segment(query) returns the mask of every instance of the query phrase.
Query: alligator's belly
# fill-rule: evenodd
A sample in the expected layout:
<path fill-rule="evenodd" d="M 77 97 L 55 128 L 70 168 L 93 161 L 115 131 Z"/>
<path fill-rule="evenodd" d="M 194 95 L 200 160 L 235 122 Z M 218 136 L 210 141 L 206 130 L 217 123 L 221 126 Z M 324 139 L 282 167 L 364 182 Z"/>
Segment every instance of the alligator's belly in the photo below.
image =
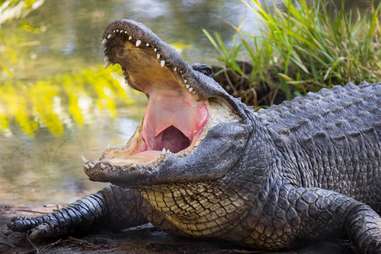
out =
<path fill-rule="evenodd" d="M 189 184 L 163 185 L 151 187 L 148 189 L 141 190 L 143 196 L 153 209 L 159 213 L 164 219 L 174 230 L 189 236 L 198 237 L 211 237 L 220 236 L 234 228 L 238 223 L 241 216 L 248 209 L 244 198 L 238 194 L 227 193 L 215 187 L 210 186 L 208 183 L 199 183 L 197 184 Z"/>

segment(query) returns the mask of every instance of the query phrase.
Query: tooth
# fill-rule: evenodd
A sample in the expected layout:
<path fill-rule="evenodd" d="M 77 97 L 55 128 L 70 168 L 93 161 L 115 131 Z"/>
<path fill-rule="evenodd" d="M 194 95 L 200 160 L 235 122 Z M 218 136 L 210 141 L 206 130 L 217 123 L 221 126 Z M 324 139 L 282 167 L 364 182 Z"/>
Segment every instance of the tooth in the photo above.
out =
<path fill-rule="evenodd" d="M 125 31 L 123 32 L 126 34 L 129 32 Z"/>
<path fill-rule="evenodd" d="M 86 157 L 82 155 L 81 158 L 84 163 L 87 163 L 89 161 L 85 158 Z"/>
<path fill-rule="evenodd" d="M 109 39 L 110 39 L 112 35 L 110 34 L 108 34 L 106 38 Z"/>
<path fill-rule="evenodd" d="M 160 59 L 160 54 L 157 54 L 157 59 Z"/>
<path fill-rule="evenodd" d="M 160 62 L 161 67 L 164 67 L 165 66 L 165 62 L 166 61 L 162 60 Z"/>
<path fill-rule="evenodd" d="M 146 43 L 146 46 L 149 47 L 151 45 L 148 43 Z"/>
<path fill-rule="evenodd" d="M 103 39 L 102 41 L 102 45 L 105 45 L 107 41 L 107 39 Z"/>
<path fill-rule="evenodd" d="M 176 72 L 177 71 L 177 67 L 175 67 L 172 69 Z"/>
<path fill-rule="evenodd" d="M 189 91 L 192 92 L 193 90 L 192 86 L 191 88 L 190 86 Z"/>
<path fill-rule="evenodd" d="M 133 37 L 131 36 L 129 36 L 128 40 L 132 40 Z"/>
<path fill-rule="evenodd" d="M 104 66 L 105 68 L 109 66 L 110 64 L 109 60 L 107 56 L 105 56 L 104 59 Z"/>
<path fill-rule="evenodd" d="M 154 52 L 157 52 L 157 48 L 154 48 Z"/>
<path fill-rule="evenodd" d="M 120 31 L 117 29 L 115 30 L 113 31 L 117 33 Z"/>
<path fill-rule="evenodd" d="M 166 151 L 166 149 L 164 147 L 161 152 L 163 155 Z"/>
<path fill-rule="evenodd" d="M 124 31 L 122 30 L 120 30 L 120 33 L 124 33 Z"/>
<path fill-rule="evenodd" d="M 136 47 L 139 47 L 141 44 L 141 40 L 137 40 L 136 43 Z"/>
<path fill-rule="evenodd" d="M 188 82 L 188 81 L 184 79 L 184 83 L 187 84 Z"/>
<path fill-rule="evenodd" d="M 190 85 L 186 84 L 188 85 L 185 85 L 188 90 L 190 87 Z"/>

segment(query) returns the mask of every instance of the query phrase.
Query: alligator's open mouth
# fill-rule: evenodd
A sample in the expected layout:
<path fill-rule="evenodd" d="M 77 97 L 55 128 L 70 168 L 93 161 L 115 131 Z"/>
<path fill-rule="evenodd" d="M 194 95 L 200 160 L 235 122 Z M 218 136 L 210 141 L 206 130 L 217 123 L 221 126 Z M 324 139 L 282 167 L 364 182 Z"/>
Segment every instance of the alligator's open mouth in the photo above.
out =
<path fill-rule="evenodd" d="M 110 24 L 105 32 L 103 42 L 105 49 L 105 61 L 114 64 L 119 64 L 122 68 L 129 86 L 144 93 L 148 98 L 148 103 L 142 123 L 125 147 L 107 149 L 99 160 L 86 161 L 84 165 L 86 174 L 94 181 L 106 181 L 125 186 L 148 185 L 182 181 L 184 173 L 188 182 L 191 174 L 195 181 L 205 181 L 206 174 L 211 180 L 221 176 L 237 162 L 235 152 L 244 147 L 245 142 L 241 142 L 246 125 L 236 124 L 243 119 L 244 115 L 236 101 L 232 98 L 211 78 L 197 71 L 193 70 L 191 66 L 184 62 L 176 51 L 160 39 L 150 30 L 142 24 L 129 20 L 120 20 Z"/>
<path fill-rule="evenodd" d="M 103 160 L 118 164 L 129 164 L 133 163 L 142 164 L 151 163 L 159 158 L 161 154 L 166 153 L 180 154 L 190 152 L 200 139 L 208 121 L 208 101 L 200 99 L 195 89 L 187 79 L 185 64 L 170 52 L 168 53 L 167 45 L 163 45 L 154 38 L 140 34 L 140 30 L 124 24 L 123 28 L 115 25 L 106 32 L 104 41 L 106 60 L 112 63 L 120 64 L 129 85 L 135 89 L 144 93 L 148 98 L 148 103 L 142 124 L 125 148 L 108 150 L 104 153 Z"/>

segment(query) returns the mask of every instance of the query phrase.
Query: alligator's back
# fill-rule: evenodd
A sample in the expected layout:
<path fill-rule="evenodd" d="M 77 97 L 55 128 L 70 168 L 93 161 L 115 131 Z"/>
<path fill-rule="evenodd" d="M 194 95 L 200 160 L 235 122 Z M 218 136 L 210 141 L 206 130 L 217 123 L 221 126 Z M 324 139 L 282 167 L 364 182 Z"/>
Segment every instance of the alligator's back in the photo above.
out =
<path fill-rule="evenodd" d="M 305 186 L 314 186 L 334 190 L 353 197 L 369 204 L 381 212 L 381 84 L 363 84 L 359 86 L 348 85 L 344 87 L 337 86 L 332 89 L 323 89 L 317 93 L 310 93 L 304 97 L 299 97 L 291 101 L 258 112 L 258 116 L 265 125 L 280 135 L 280 149 L 291 158 L 291 165 L 295 165 L 285 173 L 296 183 Z"/>

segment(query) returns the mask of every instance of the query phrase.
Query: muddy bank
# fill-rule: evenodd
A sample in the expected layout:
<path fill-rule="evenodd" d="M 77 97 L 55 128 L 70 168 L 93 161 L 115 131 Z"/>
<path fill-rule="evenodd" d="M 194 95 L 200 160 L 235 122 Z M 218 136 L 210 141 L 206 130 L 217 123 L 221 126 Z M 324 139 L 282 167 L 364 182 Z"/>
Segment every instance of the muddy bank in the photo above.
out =
<path fill-rule="evenodd" d="M 84 254 L 98 254 L 102 253 L 111 254 L 155 254 L 159 253 L 164 254 L 178 253 L 189 254 L 203 253 L 214 254 L 220 253 L 229 254 L 265 253 L 242 248 L 222 241 L 199 241 L 171 236 L 148 225 L 117 233 L 109 232 L 95 233 L 81 238 L 71 237 L 49 242 L 31 242 L 25 234 L 10 232 L 6 226 L 12 216 L 16 215 L 25 216 L 34 216 L 51 211 L 58 206 L 36 207 L 11 207 L 0 205 L 0 254 L 33 254 L 37 253 L 42 254 L 61 254 L 65 253 Z M 286 252 L 277 252 L 284 254 L 338 254 L 342 253 L 351 254 L 350 249 L 348 245 L 331 243 L 320 243 L 315 246 L 296 251 Z"/>

